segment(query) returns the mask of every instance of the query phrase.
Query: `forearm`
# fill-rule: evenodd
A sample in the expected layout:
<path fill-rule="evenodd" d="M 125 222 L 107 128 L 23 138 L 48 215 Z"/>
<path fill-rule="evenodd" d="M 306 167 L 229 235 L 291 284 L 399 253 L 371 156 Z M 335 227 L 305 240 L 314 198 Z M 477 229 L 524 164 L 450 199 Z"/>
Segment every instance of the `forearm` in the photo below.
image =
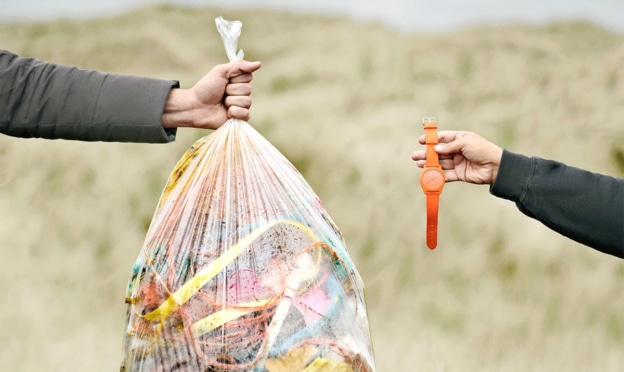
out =
<path fill-rule="evenodd" d="M 504 151 L 499 171 L 495 183 L 489 188 L 493 195 L 513 201 L 523 213 L 540 221 L 552 229 L 576 241 L 606 253 L 624 258 L 624 180 L 589 172 L 553 161 L 528 157 Z"/>
<path fill-rule="evenodd" d="M 176 86 L 178 82 L 111 74 L 106 74 L 95 71 L 82 70 L 74 67 L 51 64 L 28 58 L 21 58 L 9 52 L 0 51 L 0 133 L 18 137 L 36 137 L 52 139 L 65 139 L 89 141 L 142 142 L 168 142 L 175 139 L 175 129 L 164 130 L 162 126 L 162 116 L 166 99 L 171 89 Z"/>

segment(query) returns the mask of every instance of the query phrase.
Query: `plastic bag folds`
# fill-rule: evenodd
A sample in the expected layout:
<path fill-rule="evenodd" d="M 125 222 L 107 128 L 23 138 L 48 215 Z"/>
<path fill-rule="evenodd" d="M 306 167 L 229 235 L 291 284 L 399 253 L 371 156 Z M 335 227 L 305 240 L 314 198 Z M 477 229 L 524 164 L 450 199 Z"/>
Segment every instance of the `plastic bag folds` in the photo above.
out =
<path fill-rule="evenodd" d="M 161 195 L 143 246 L 132 271 L 127 291 L 128 310 L 123 344 L 122 371 L 261 371 L 275 372 L 318 371 L 370 372 L 375 370 L 362 281 L 348 253 L 341 233 L 326 211 L 321 201 L 295 167 L 272 145 L 246 122 L 232 119 L 211 134 L 197 141 L 177 163 Z"/>

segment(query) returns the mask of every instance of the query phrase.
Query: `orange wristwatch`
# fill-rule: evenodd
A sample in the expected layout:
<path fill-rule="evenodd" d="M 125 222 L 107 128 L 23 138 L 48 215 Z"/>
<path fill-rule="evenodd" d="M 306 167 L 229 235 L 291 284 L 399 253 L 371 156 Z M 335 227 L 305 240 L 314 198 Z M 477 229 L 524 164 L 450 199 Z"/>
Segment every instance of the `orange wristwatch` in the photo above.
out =
<path fill-rule="evenodd" d="M 427 117 L 423 119 L 423 125 L 425 133 L 426 155 L 426 163 L 420 177 L 421 186 L 426 196 L 427 219 L 426 232 L 426 241 L 429 249 L 435 249 L 437 245 L 438 216 L 439 196 L 442 192 L 445 182 L 445 175 L 439 163 L 438 153 L 434 150 L 434 146 L 438 144 L 437 129 L 437 123 L 435 117 Z"/>

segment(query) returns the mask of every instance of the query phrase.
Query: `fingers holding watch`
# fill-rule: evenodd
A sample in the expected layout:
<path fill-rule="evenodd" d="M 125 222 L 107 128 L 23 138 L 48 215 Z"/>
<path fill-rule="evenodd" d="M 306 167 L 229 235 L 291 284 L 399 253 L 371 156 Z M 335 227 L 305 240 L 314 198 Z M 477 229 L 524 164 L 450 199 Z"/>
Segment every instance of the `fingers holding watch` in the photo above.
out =
<path fill-rule="evenodd" d="M 471 132 L 455 131 L 439 131 L 438 136 L 439 144 L 433 148 L 438 155 L 439 161 L 441 168 L 445 170 L 448 182 L 461 181 L 477 184 L 491 184 L 495 181 L 502 156 L 502 148 L 494 144 L 480 136 Z M 420 150 L 412 152 L 412 158 L 416 163 L 418 167 L 424 167 L 426 162 L 426 151 Z M 425 137 L 421 136 L 418 140 L 420 144 L 424 144 Z"/>

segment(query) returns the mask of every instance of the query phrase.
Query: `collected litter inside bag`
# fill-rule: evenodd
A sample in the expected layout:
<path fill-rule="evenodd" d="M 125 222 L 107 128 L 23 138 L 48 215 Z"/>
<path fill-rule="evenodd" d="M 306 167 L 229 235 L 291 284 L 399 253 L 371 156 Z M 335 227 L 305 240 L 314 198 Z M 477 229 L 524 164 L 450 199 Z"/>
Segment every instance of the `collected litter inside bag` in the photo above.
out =
<path fill-rule="evenodd" d="M 348 255 L 340 233 L 309 186 L 292 165 L 269 143 L 245 122 L 231 120 L 211 135 L 201 139 L 192 146 L 177 164 L 161 197 L 141 253 L 134 266 L 128 292 L 129 307 L 124 347 L 124 368 L 129 371 L 217 370 L 230 371 L 324 371 L 374 371 L 362 281 Z"/>
<path fill-rule="evenodd" d="M 340 232 L 325 210 L 320 200 L 294 166 L 273 146 L 246 122 L 231 119 L 214 133 L 197 141 L 183 156 L 174 169 L 162 194 L 142 249 L 133 268 L 127 296 L 128 310 L 121 371 L 267 371 L 271 372 L 314 371 L 374 371 L 374 361 L 368 326 L 362 280 L 348 254 Z"/>

